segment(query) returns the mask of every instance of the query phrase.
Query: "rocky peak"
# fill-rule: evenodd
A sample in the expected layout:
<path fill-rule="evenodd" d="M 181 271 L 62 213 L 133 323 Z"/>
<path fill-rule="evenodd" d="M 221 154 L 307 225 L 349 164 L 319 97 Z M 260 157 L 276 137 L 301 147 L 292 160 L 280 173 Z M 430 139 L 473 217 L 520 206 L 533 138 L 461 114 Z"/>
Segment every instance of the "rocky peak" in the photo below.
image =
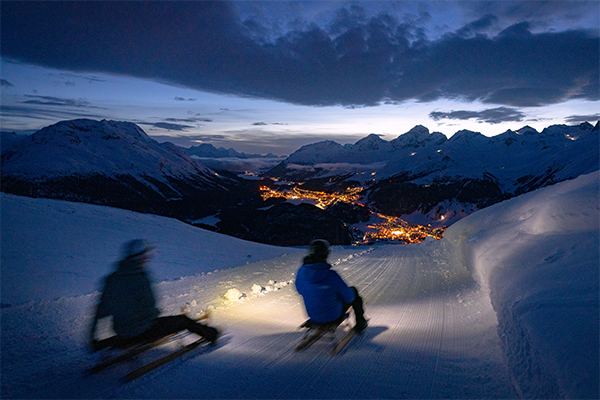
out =
<path fill-rule="evenodd" d="M 529 126 L 525 126 L 515 132 L 519 135 L 538 135 L 539 133 L 538 131 L 533 128 Z"/>
<path fill-rule="evenodd" d="M 417 125 L 409 131 L 395 139 L 391 141 L 391 146 L 397 149 L 406 147 L 417 148 L 431 143 L 442 144 L 447 138 L 441 132 L 434 132 L 430 134 L 429 130 L 425 127 L 421 125 Z"/>
<path fill-rule="evenodd" d="M 356 142 L 353 148 L 360 151 L 378 150 L 380 148 L 381 144 L 385 142 L 385 141 L 375 134 L 371 134 L 366 137 Z"/>

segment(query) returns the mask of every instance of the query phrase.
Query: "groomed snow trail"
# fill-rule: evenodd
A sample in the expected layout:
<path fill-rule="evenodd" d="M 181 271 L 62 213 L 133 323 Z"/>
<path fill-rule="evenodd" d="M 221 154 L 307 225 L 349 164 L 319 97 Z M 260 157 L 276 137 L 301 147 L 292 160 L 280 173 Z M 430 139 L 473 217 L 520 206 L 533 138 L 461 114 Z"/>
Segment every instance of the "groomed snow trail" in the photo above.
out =
<path fill-rule="evenodd" d="M 349 344 L 343 353 L 333 358 L 329 353 L 332 344 L 325 339 L 299 353 L 293 349 L 303 335 L 297 328 L 306 318 L 301 300 L 291 284 L 278 291 L 219 307 L 214 312 L 214 321 L 226 331 L 220 345 L 212 351 L 187 357 L 129 384 L 115 387 L 102 393 L 102 397 L 127 398 L 314 398 L 512 398 L 517 397 L 511 386 L 509 373 L 503 361 L 496 332 L 496 318 L 487 296 L 478 290 L 465 268 L 448 259 L 434 242 L 416 246 L 375 246 L 372 251 L 354 255 L 351 250 L 344 250 L 349 256 L 340 258 L 334 267 L 348 283 L 357 287 L 364 299 L 369 328 Z M 298 266 L 288 266 L 291 280 Z"/>
<path fill-rule="evenodd" d="M 329 354 L 333 343 L 325 339 L 298 353 L 293 350 L 303 335 L 298 327 L 306 318 L 303 303 L 292 282 L 305 252 L 291 251 L 288 255 L 236 268 L 157 284 L 159 302 L 164 314 L 177 314 L 185 305 L 191 315 L 197 315 L 210 304 L 213 324 L 225 330 L 219 345 L 213 349 L 198 349 L 130 383 L 120 385 L 119 378 L 143 364 L 178 348 L 178 341 L 147 352 L 138 358 L 91 377 L 83 377 L 83 372 L 98 360 L 98 355 L 88 353 L 87 332 L 97 294 L 38 303 L 34 302 L 2 309 L 2 398 L 404 398 L 515 398 L 509 374 L 503 362 L 496 331 L 497 323 L 488 295 L 479 290 L 465 268 L 440 249 L 439 241 L 410 246 L 384 245 L 369 247 L 335 248 L 330 258 L 335 268 L 348 283 L 357 287 L 364 299 L 369 326 L 362 335 L 357 335 L 342 353 L 334 357 Z M 235 287 L 246 296 L 236 301 L 225 300 L 223 295 Z M 180 340 L 193 340 L 193 334 Z"/>

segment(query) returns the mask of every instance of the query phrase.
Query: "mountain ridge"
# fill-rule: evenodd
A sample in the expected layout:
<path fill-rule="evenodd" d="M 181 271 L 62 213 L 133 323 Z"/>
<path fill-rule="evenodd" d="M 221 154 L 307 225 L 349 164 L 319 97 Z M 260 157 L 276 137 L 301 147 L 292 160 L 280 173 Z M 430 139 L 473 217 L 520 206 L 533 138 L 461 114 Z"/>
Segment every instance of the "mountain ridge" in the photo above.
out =
<path fill-rule="evenodd" d="M 182 148 L 171 143 L 158 143 L 134 123 L 114 121 L 80 119 L 60 122 L 21 138 L 2 134 L 2 192 L 31 197 L 40 197 L 103 205 L 176 218 L 188 223 L 243 239 L 278 245 L 306 245 L 316 232 L 337 244 L 351 244 L 352 237 L 348 229 L 337 218 L 312 205 L 270 204 L 266 207 L 260 195 L 260 182 L 241 178 L 225 170 L 215 171 L 191 156 Z M 201 221 L 207 216 L 219 222 L 214 226 L 203 225 Z"/>
<path fill-rule="evenodd" d="M 250 240 L 282 245 L 304 245 L 315 235 L 343 240 L 337 244 L 349 244 L 349 226 L 355 223 L 356 210 L 343 210 L 339 207 L 323 210 L 313 207 L 283 206 L 280 201 L 261 200 L 259 187 L 263 184 L 275 189 L 273 180 L 303 183 L 305 189 L 332 192 L 360 186 L 362 202 L 373 211 L 423 225 L 446 226 L 477 210 L 509 198 L 599 169 L 599 124 L 553 125 L 539 132 L 528 126 L 491 137 L 467 130 L 460 130 L 450 138 L 419 125 L 389 142 L 372 133 L 352 144 L 342 145 L 332 140 L 317 142 L 300 148 L 275 167 L 261 175 L 261 180 L 245 180 L 228 171 L 211 169 L 183 148 L 168 142 L 158 143 L 132 122 L 78 119 L 60 122 L 23 137 L 2 132 L 2 192 L 27 196 L 54 198 L 105 205 L 168 216 L 191 222 L 213 215 L 217 225 L 203 227 Z M 196 146 L 216 156 L 238 157 L 243 153 L 207 145 Z M 304 227 L 293 232 L 288 226 Z M 327 227 L 320 225 L 315 221 L 327 221 Z M 266 234 L 267 226 L 277 227 Z"/>
<path fill-rule="evenodd" d="M 250 153 L 238 152 L 232 148 L 226 149 L 222 147 L 218 148 L 209 143 L 202 143 L 202 144 L 188 148 L 184 148 L 187 154 L 199 157 L 214 158 L 238 158 L 242 159 L 261 158 L 279 158 L 275 154 L 269 153 L 265 155 L 254 153 Z"/>
<path fill-rule="evenodd" d="M 488 137 L 478 132 L 461 129 L 449 138 L 438 132 L 432 132 L 420 125 L 390 141 L 386 141 L 375 135 L 370 135 L 353 144 L 341 145 L 331 141 L 319 142 L 302 147 L 264 175 L 275 179 L 292 182 L 301 181 L 319 190 L 364 186 L 363 196 L 373 208 L 386 214 L 406 218 L 413 214 L 428 215 L 427 221 L 420 219 L 421 223 L 433 223 L 443 217 L 445 223 L 452 223 L 467 210 L 476 210 L 529 191 L 598 170 L 600 154 L 599 123 L 594 126 L 586 122 L 578 125 L 552 125 L 539 132 L 527 125 L 517 131 L 508 130 L 499 135 Z"/>
<path fill-rule="evenodd" d="M 576 126 L 556 125 L 545 128 L 541 133 L 527 126 L 517 131 L 508 130 L 500 135 L 488 137 L 478 132 L 461 129 L 449 138 L 438 132 L 429 133 L 428 129 L 420 125 L 390 141 L 386 141 L 372 134 L 351 145 L 344 146 L 332 141 L 324 141 L 303 146 L 278 165 L 276 174 L 280 177 L 293 178 L 298 170 L 292 165 L 312 166 L 330 163 L 353 163 L 367 168 L 375 162 L 385 162 L 386 166 L 368 170 L 369 174 L 375 172 L 377 179 L 384 179 L 406 172 L 421 172 L 425 169 L 434 170 L 433 164 L 444 165 L 448 160 L 463 166 L 462 176 L 480 177 L 494 169 L 505 169 L 507 165 L 514 165 L 526 155 L 550 148 L 565 150 L 571 148 L 586 148 L 589 143 L 598 140 L 599 124 L 584 123 Z M 312 179 L 330 176 L 326 169 L 314 172 L 309 177 L 303 168 L 303 179 Z M 475 176 L 465 173 L 469 168 L 475 172 Z M 292 166 L 286 173 L 281 172 L 288 166 Z M 476 165 L 469 164 L 474 160 L 478 160 Z M 516 147 L 522 147 L 519 152 Z M 450 168 L 450 163 L 444 169 Z"/>
<path fill-rule="evenodd" d="M 102 120 L 77 119 L 57 123 L 13 142 L 10 147 L 2 149 L 2 191 L 26 196 L 55 198 L 114 206 L 122 208 L 171 216 L 182 214 L 192 218 L 202 216 L 214 211 L 215 207 L 209 204 L 195 205 L 191 198 L 225 202 L 228 197 L 236 198 L 232 194 L 234 188 L 246 182 L 232 175 L 219 174 L 193 159 L 181 148 L 171 143 L 159 143 L 146 134 L 140 127 L 133 123 Z"/>

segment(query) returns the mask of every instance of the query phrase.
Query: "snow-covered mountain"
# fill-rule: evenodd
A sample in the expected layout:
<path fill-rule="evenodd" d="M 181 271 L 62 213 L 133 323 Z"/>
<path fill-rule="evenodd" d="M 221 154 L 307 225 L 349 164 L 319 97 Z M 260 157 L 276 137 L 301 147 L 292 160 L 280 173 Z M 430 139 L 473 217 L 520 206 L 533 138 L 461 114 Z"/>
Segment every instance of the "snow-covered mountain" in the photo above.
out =
<path fill-rule="evenodd" d="M 571 173 L 580 171 L 591 172 L 598 164 L 598 146 L 591 146 L 598 143 L 599 124 L 595 127 L 588 123 L 575 126 L 557 125 L 546 128 L 540 133 L 528 126 L 516 131 L 509 130 L 499 136 L 487 137 L 479 133 L 466 130 L 459 131 L 449 139 L 439 132 L 430 133 L 426 127 L 418 126 L 388 142 L 373 133 L 351 145 L 341 145 L 330 140 L 304 146 L 292 154 L 272 173 L 292 178 L 301 172 L 311 178 L 329 177 L 340 172 L 331 172 L 329 164 L 354 164 L 359 171 L 348 168 L 347 172 L 366 172 L 347 179 L 364 183 L 372 180 L 371 172 L 375 172 L 375 180 L 381 180 L 407 173 L 413 176 L 420 176 L 423 182 L 438 179 L 461 177 L 480 179 L 493 176 L 504 191 L 513 192 L 519 188 L 519 184 L 513 180 L 529 175 L 538 176 L 550 168 L 563 171 L 555 177 L 559 180 L 569 179 Z M 297 166 L 313 166 L 309 175 L 306 169 Z"/>
<path fill-rule="evenodd" d="M 57 123 L 28 136 L 2 133 L 2 191 L 8 193 L 108 205 L 137 211 L 169 216 L 190 222 L 212 216 L 218 223 L 202 226 L 245 239 L 280 245 L 303 245 L 318 231 L 334 243 L 345 244 L 349 241 L 345 226 L 355 223 L 331 209 L 326 216 L 322 210 L 290 209 L 263 203 L 258 189 L 262 182 L 243 179 L 225 170 L 232 163 L 220 162 L 210 164 L 217 172 L 187 150 L 169 143 L 159 144 L 134 123 L 80 119 Z M 477 210 L 532 190 L 597 170 L 599 166 L 599 125 L 583 124 L 574 126 L 558 125 L 546 128 L 540 133 L 529 127 L 491 137 L 463 129 L 450 138 L 419 125 L 390 142 L 372 134 L 352 144 L 341 145 L 331 140 L 304 146 L 262 176 L 307 183 L 304 187 L 317 190 L 362 185 L 364 202 L 374 211 L 401 217 L 409 222 L 425 225 L 447 226 Z M 206 156 L 221 157 L 244 154 L 208 145 L 195 148 Z M 329 220 L 327 227 L 317 221 Z M 304 229 L 289 230 L 289 225 Z"/>
<path fill-rule="evenodd" d="M 18 142 L 25 139 L 27 136 L 23 135 L 19 135 L 14 132 L 4 131 L 0 131 L 0 152 L 4 152 L 5 150 L 10 148 Z"/>
<path fill-rule="evenodd" d="M 61 122 L 43 129 L 29 136 L 20 137 L 3 133 L 2 150 L 2 192 L 33 197 L 42 197 L 106 205 L 142 212 L 173 217 L 224 233 L 249 240 L 279 245 L 304 245 L 314 238 L 315 232 L 335 243 L 348 244 L 352 239 L 341 221 L 322 210 L 308 205 L 298 206 L 269 204 L 271 208 L 266 209 L 259 192 L 259 181 L 244 179 L 227 171 L 216 172 L 195 156 L 191 156 L 182 148 L 170 143 L 158 143 L 134 123 L 80 119 Z M 206 225 L 204 216 L 217 223 Z M 211 146 L 203 146 L 210 152 L 212 147 L 218 155 L 219 150 Z"/>
<path fill-rule="evenodd" d="M 241 153 L 232 148 L 226 149 L 222 147 L 217 148 L 211 144 L 207 143 L 202 143 L 202 144 L 185 149 L 186 153 L 193 156 L 211 158 L 237 158 L 241 159 L 264 158 L 277 158 L 279 157 L 270 153 L 265 155 L 257 154 L 249 154 L 241 152 Z"/>
<path fill-rule="evenodd" d="M 143 130 L 133 123 L 102 120 L 79 119 L 60 122 L 18 140 L 2 140 L 9 145 L 2 148 L 2 179 L 4 192 L 40 197 L 49 197 L 112 205 L 131 209 L 131 202 L 141 206 L 138 210 L 173 215 L 177 214 L 175 208 L 180 207 L 193 216 L 207 214 L 197 205 L 187 204 L 185 199 L 191 196 L 197 197 L 195 201 L 212 198 L 225 198 L 241 180 L 216 174 L 213 170 L 192 159 L 183 149 L 170 143 L 159 143 L 147 135 Z M 173 202 L 174 207 L 168 205 Z"/>
<path fill-rule="evenodd" d="M 430 133 L 426 127 L 418 126 L 390 142 L 372 134 L 353 144 L 341 145 L 331 140 L 304 146 L 266 174 L 266 176 L 293 181 L 320 180 L 330 186 L 333 180 L 338 185 L 363 185 L 369 203 L 379 210 L 392 215 L 427 214 L 434 220 L 449 213 L 455 216 L 458 209 L 477 209 L 534 189 L 589 173 L 599 168 L 599 124 L 584 123 L 576 126 L 556 125 L 545 128 L 541 133 L 527 126 L 517 131 L 511 131 L 492 137 L 487 137 L 477 132 L 462 130 L 449 138 L 438 132 Z"/>
<path fill-rule="evenodd" d="M 110 178 L 126 174 L 149 183 L 151 179 L 168 183 L 168 178 L 187 179 L 198 178 L 207 182 L 206 175 L 214 175 L 214 172 L 191 159 L 182 149 L 168 142 L 160 144 L 146 134 L 140 127 L 133 123 L 102 120 L 98 121 L 83 119 L 68 121 L 63 121 L 43 129 L 3 150 L 2 163 L 3 174 L 33 178 L 49 178 L 75 174 L 80 175 L 100 174 Z"/>

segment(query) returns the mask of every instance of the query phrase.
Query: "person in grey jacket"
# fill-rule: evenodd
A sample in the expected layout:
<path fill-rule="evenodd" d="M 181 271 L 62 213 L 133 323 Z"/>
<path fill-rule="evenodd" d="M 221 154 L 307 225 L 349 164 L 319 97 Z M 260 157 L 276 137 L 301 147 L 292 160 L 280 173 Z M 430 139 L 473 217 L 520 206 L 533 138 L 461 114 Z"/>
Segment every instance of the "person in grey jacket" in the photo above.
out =
<path fill-rule="evenodd" d="M 199 323 L 184 315 L 169 316 L 159 317 L 160 313 L 156 305 L 156 301 L 149 273 L 145 267 L 150 257 L 153 246 L 143 240 L 137 239 L 125 243 L 123 247 L 123 257 L 116 265 L 116 270 L 105 279 L 102 292 L 91 327 L 90 337 L 92 349 L 96 351 L 106 347 L 123 347 L 155 340 L 170 334 L 176 333 L 186 329 L 199 335 L 216 344 L 219 333 L 217 329 Z M 95 333 L 98 321 L 102 318 L 113 316 L 113 326 L 116 336 L 100 341 L 96 340 Z"/>

